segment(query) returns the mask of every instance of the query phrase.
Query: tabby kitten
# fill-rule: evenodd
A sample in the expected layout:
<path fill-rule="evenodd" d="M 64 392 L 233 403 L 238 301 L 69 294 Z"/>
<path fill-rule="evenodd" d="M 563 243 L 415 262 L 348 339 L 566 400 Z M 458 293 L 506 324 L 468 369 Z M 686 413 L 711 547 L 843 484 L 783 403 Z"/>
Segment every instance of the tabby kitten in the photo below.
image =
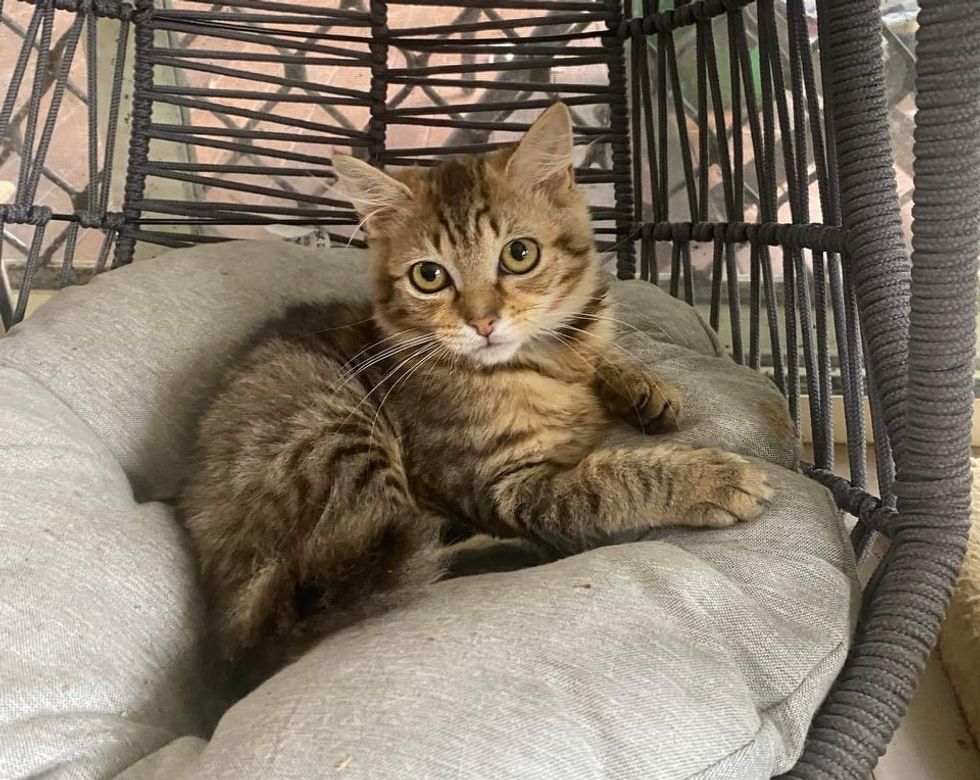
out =
<path fill-rule="evenodd" d="M 586 550 L 620 534 L 661 525 L 723 526 L 756 516 L 771 493 L 760 470 L 737 455 L 652 439 L 642 451 L 600 448 L 599 439 L 613 420 L 626 420 L 651 433 L 676 428 L 681 399 L 673 387 L 617 355 L 587 204 L 572 179 L 572 121 L 560 102 L 545 111 L 517 147 L 390 175 L 348 156 L 334 158 L 340 189 L 362 215 L 371 250 L 374 302 L 361 306 L 327 303 L 298 307 L 270 326 L 229 376 L 205 415 L 199 433 L 200 463 L 183 499 L 183 512 L 196 546 L 223 656 L 255 682 L 298 654 L 324 634 L 397 603 L 471 557 L 474 541 L 445 545 L 460 526 L 500 538 L 519 537 L 553 557 Z"/>

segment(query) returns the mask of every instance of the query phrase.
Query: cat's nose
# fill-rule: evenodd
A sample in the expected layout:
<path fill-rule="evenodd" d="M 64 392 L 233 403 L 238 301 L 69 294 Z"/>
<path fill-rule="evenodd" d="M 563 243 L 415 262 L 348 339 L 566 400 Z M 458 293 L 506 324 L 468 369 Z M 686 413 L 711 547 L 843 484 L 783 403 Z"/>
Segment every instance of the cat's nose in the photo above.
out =
<path fill-rule="evenodd" d="M 486 316 L 484 317 L 474 318 L 469 320 L 469 324 L 475 329 L 480 336 L 486 337 L 490 336 L 497 321 L 497 317 L 493 316 Z"/>

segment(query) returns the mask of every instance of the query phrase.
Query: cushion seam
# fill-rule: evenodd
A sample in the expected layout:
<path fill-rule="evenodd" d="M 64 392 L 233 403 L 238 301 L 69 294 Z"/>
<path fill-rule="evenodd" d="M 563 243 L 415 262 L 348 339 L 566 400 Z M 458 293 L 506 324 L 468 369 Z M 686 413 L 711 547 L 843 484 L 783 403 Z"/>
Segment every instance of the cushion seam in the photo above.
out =
<path fill-rule="evenodd" d="M 846 645 L 845 641 L 840 641 L 829 651 L 816 662 L 812 664 L 808 673 L 802 677 L 797 685 L 778 702 L 761 711 L 763 721 L 768 714 L 785 706 L 789 700 L 797 694 L 802 686 L 812 677 L 813 671 Z M 755 743 L 765 727 L 765 723 L 761 722 L 759 727 L 749 739 L 739 746 L 731 750 L 710 764 L 698 770 L 693 774 L 687 776 L 682 780 L 695 780 L 713 768 Z"/>

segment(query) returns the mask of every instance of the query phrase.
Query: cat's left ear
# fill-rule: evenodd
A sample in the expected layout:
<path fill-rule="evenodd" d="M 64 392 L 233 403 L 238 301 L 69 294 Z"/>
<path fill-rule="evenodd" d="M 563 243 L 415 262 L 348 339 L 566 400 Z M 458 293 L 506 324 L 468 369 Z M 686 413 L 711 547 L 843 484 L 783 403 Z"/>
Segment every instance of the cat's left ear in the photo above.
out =
<path fill-rule="evenodd" d="M 507 163 L 506 171 L 508 176 L 524 187 L 541 190 L 551 194 L 558 194 L 573 186 L 573 131 L 570 111 L 564 103 L 555 102 L 532 125 Z"/>
<path fill-rule="evenodd" d="M 332 190 L 338 197 L 350 201 L 367 227 L 372 221 L 383 219 L 394 211 L 404 208 L 412 197 L 412 193 L 408 186 L 394 178 L 363 161 L 345 154 L 334 154 L 332 161 L 334 170 L 337 175 L 337 181 Z"/>

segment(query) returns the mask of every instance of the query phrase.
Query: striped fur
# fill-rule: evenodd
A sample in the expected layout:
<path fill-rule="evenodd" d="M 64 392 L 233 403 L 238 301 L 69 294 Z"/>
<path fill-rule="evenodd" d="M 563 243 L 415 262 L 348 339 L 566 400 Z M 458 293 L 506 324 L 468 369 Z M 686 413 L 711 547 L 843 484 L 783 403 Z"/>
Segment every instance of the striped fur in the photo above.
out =
<path fill-rule="evenodd" d="M 567 110 L 559 104 L 545 113 L 518 148 L 403 172 L 395 179 L 353 160 L 339 160 L 337 169 L 366 220 L 374 272 L 374 302 L 357 307 L 331 302 L 297 308 L 269 326 L 233 370 L 200 425 L 200 466 L 184 495 L 183 511 L 197 547 L 223 655 L 254 683 L 328 632 L 398 603 L 442 576 L 468 572 L 489 546 L 485 536 L 450 545 L 474 532 L 517 542 L 497 558 L 515 566 L 571 553 L 663 523 L 718 526 L 755 516 L 770 493 L 760 471 L 736 455 L 658 442 L 634 452 L 601 449 L 597 441 L 612 419 L 627 419 L 651 434 L 676 427 L 681 407 L 677 391 L 619 356 L 612 343 L 613 322 L 594 247 L 588 209 L 570 174 L 571 130 Z M 514 238 L 533 238 L 541 248 L 539 266 L 525 275 L 502 274 L 497 265 L 502 246 Z M 455 283 L 436 294 L 421 294 L 408 279 L 408 269 L 421 259 L 441 263 Z M 499 348 L 477 336 L 467 321 L 492 315 L 508 342 Z"/>

